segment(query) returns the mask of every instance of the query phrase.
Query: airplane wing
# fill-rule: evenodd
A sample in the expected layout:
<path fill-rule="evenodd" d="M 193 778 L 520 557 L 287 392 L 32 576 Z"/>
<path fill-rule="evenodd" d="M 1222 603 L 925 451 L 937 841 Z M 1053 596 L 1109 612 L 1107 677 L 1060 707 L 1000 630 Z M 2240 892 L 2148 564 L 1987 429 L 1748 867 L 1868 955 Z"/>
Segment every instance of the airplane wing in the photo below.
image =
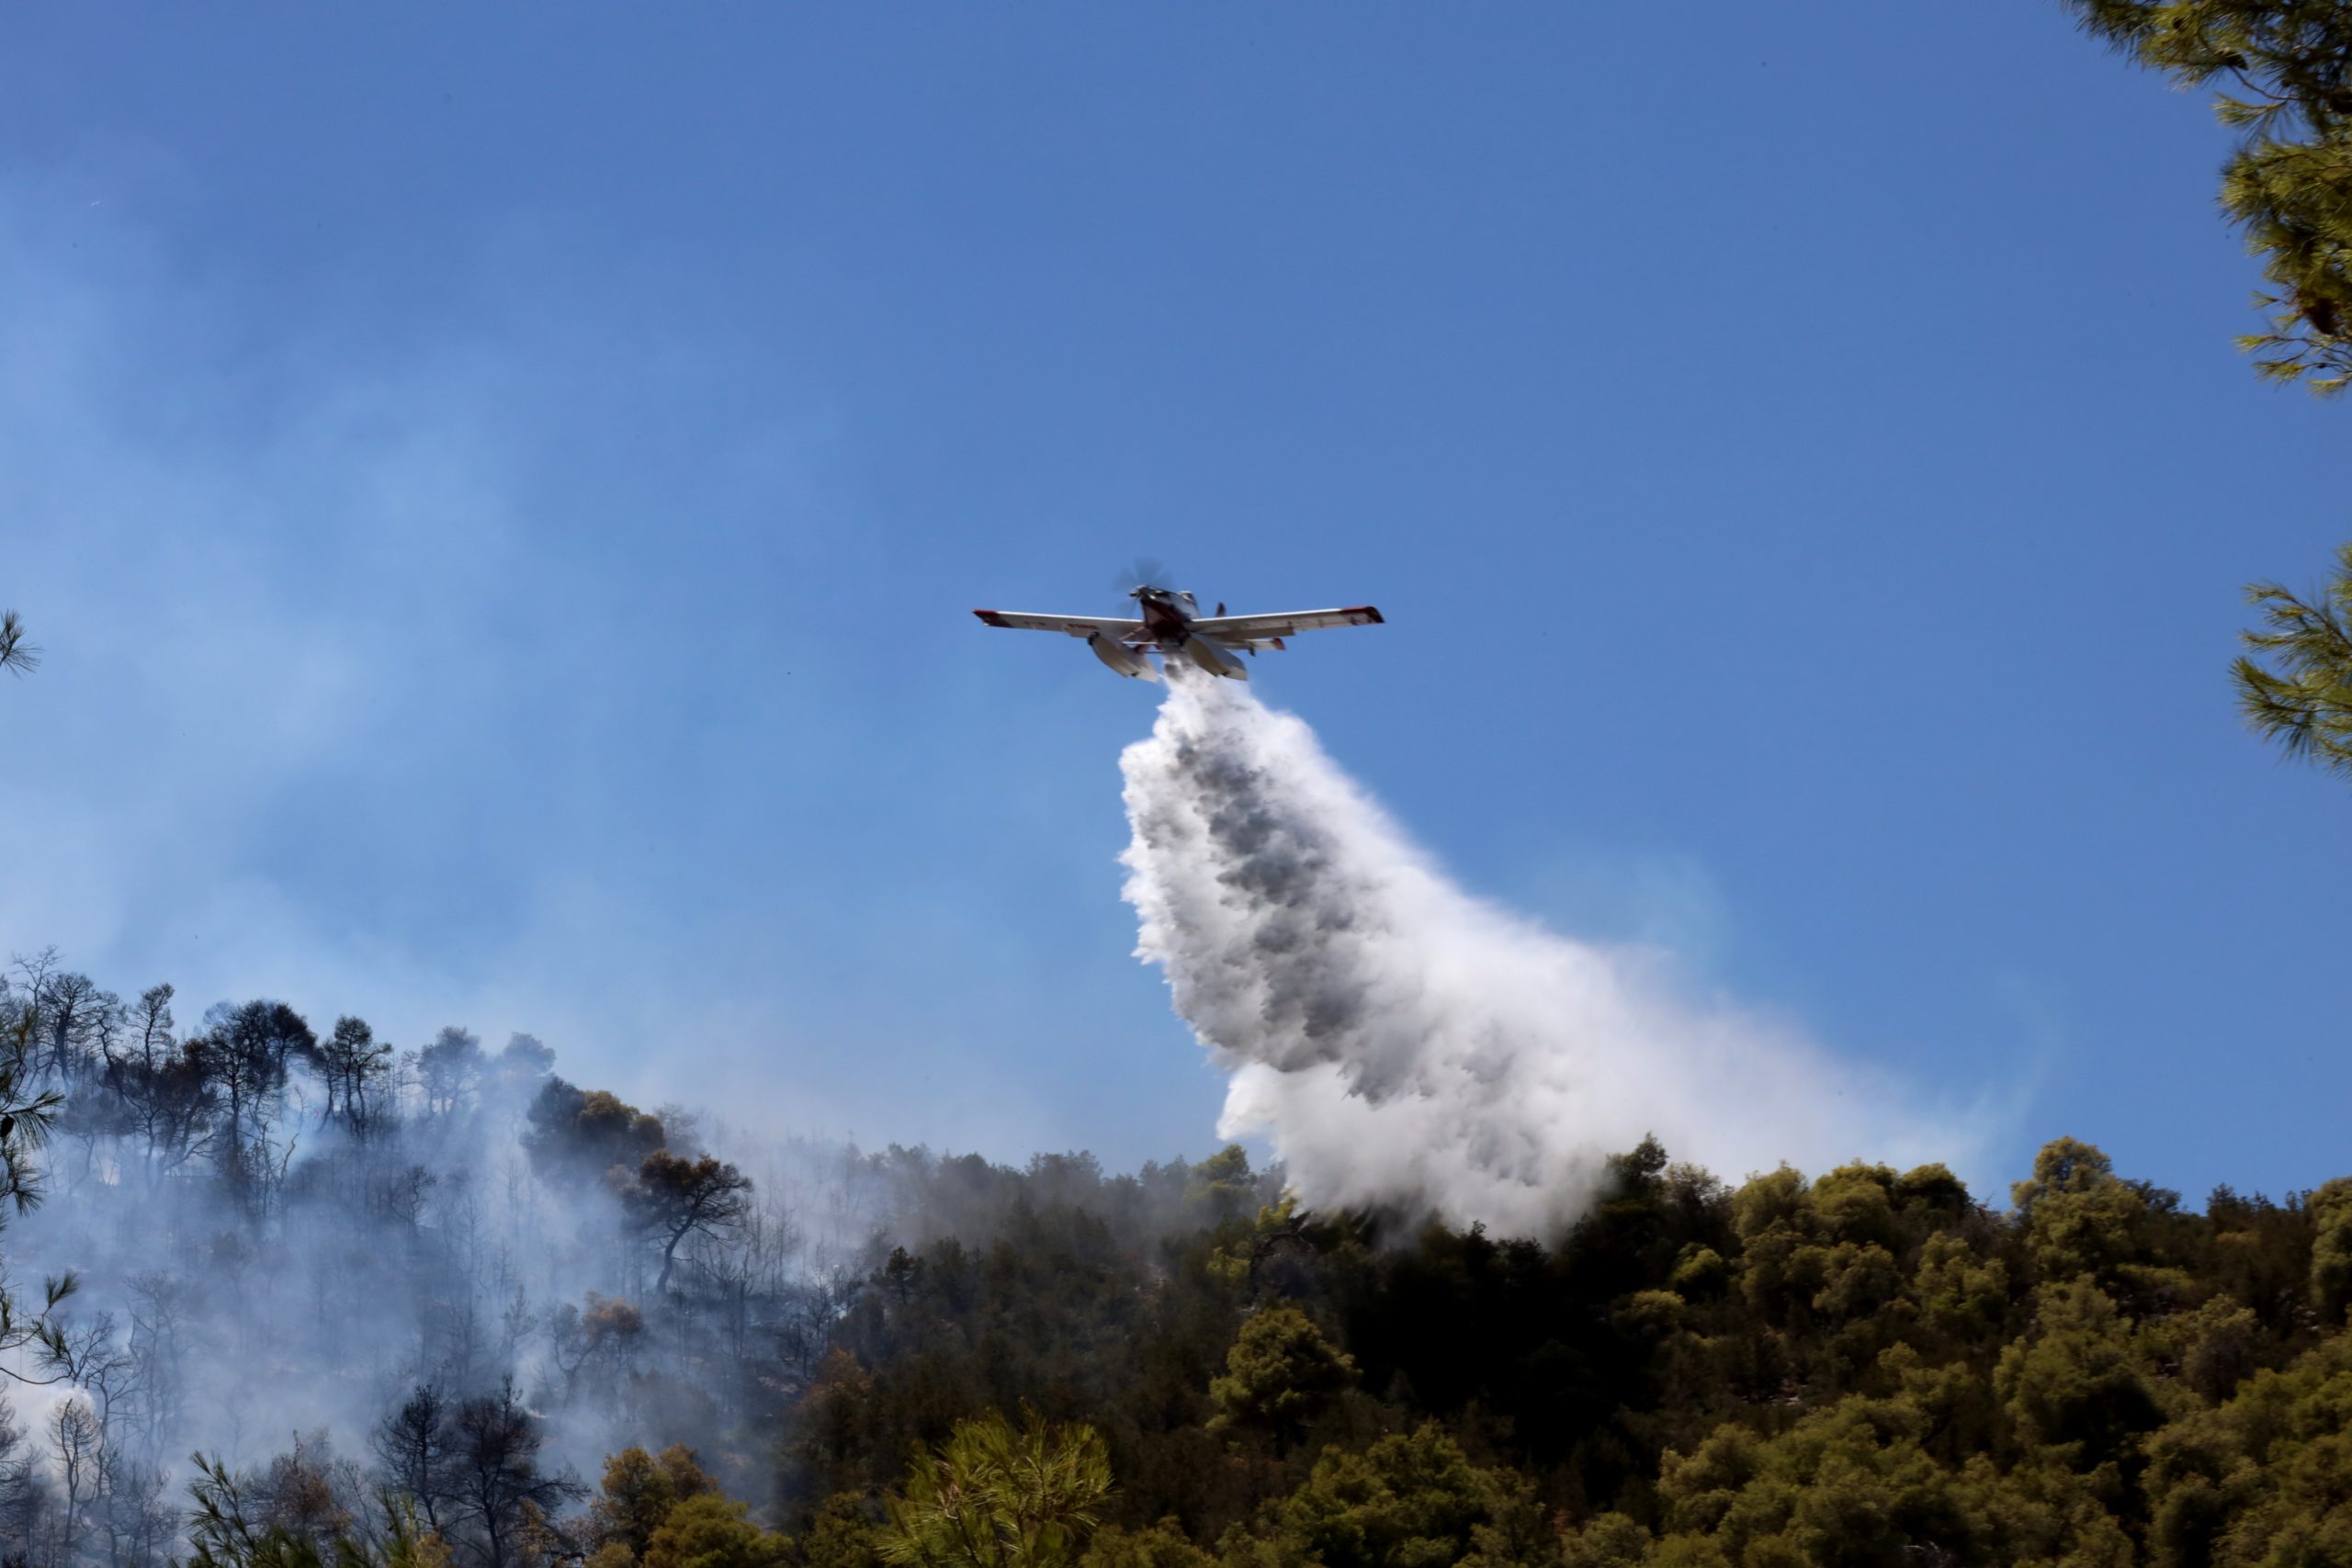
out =
<path fill-rule="evenodd" d="M 1055 631 L 1083 639 L 1100 634 L 1114 641 L 1125 641 L 1143 630 L 1143 623 L 1136 619 L 1055 615 L 979 609 L 973 613 L 988 626 L 1009 628 Z"/>
<path fill-rule="evenodd" d="M 1261 615 L 1223 616 L 1196 619 L 1190 623 L 1190 629 L 1207 634 L 1222 641 L 1252 642 L 1294 636 L 1303 631 L 1328 627 L 1383 624 L 1385 619 L 1375 606 L 1362 605 L 1340 608 Z"/>

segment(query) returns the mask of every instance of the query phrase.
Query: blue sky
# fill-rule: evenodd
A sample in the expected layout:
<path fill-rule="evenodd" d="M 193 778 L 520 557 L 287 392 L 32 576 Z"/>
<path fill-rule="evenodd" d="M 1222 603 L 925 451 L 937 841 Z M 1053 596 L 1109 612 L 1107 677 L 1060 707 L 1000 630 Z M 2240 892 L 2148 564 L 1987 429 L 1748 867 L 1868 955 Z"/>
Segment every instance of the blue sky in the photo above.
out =
<path fill-rule="evenodd" d="M 1570 932 L 1671 949 L 1690 988 L 1781 1013 L 1839 1055 L 2005 1118 L 1984 1178 L 2018 1176 L 2039 1141 L 2072 1133 L 2195 1199 L 2218 1180 L 2278 1192 L 2346 1171 L 2342 886 L 2352 798 L 2239 731 L 2224 674 L 2249 578 L 2312 579 L 2346 532 L 2346 411 L 2259 385 L 2232 347 L 2256 274 L 2212 209 L 2222 139 L 2204 108 L 2080 39 L 2053 5 L 1770 8 L 620 6 L 175 7 L 16 7 L 0 25 L 0 594 L 28 615 L 49 663 L 0 691 L 14 737 L 0 943 L 58 946 L 107 983 L 361 1012 L 404 1044 L 447 1021 L 540 1032 L 575 1077 L 783 1125 L 1020 1155 L 1082 1145 L 1118 1163 L 1210 1147 L 1221 1085 L 1129 951 L 1115 754 L 1149 725 L 1151 697 L 1063 642 L 984 631 L 970 607 L 1112 610 L 1112 574 L 1141 553 L 1238 609 L 1376 601 L 1390 626 L 1305 640 L 1259 675 L 1473 889 Z"/>

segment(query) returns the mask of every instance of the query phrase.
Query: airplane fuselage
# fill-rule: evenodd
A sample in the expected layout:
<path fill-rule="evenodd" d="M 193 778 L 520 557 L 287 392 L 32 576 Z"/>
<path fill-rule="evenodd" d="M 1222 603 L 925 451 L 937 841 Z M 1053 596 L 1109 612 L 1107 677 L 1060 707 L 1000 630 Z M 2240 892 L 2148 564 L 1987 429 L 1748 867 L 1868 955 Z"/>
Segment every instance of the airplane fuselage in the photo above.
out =
<path fill-rule="evenodd" d="M 1163 663 L 1180 655 L 1208 674 L 1227 679 L 1248 680 L 1248 667 L 1237 654 L 1285 647 L 1285 637 L 1317 627 L 1379 624 L 1384 618 L 1374 605 L 1356 605 L 1333 609 L 1228 616 L 1222 603 L 1204 617 L 1193 592 L 1144 585 L 1129 592 L 1136 606 L 1136 619 L 1038 615 L 982 609 L 973 613 L 992 626 L 1055 631 L 1084 639 L 1102 664 L 1123 677 L 1150 681 L 1162 676 L 1146 656 L 1157 653 Z"/>
<path fill-rule="evenodd" d="M 1136 595 L 1145 626 L 1156 639 L 1172 646 L 1182 642 L 1187 635 L 1186 626 L 1197 615 L 1197 606 L 1190 593 L 1159 590 L 1146 590 Z"/>
<path fill-rule="evenodd" d="M 1136 594 L 1145 626 L 1163 649 L 1181 653 L 1207 673 L 1227 679 L 1248 680 L 1248 670 L 1239 659 L 1212 636 L 1192 629 L 1191 623 L 1198 617 L 1197 603 L 1189 592 L 1146 589 Z"/>

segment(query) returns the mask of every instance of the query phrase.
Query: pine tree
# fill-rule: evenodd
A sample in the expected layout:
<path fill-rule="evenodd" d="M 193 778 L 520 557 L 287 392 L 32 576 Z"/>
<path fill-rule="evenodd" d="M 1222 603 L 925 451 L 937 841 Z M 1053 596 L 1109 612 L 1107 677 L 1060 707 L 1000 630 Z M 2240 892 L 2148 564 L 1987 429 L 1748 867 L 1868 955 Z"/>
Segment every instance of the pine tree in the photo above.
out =
<path fill-rule="evenodd" d="M 2275 291 L 2257 294 L 2256 303 L 2274 311 L 2270 331 L 2240 338 L 2263 376 L 2335 396 L 2352 384 L 2352 6 L 2340 0 L 2066 0 L 2087 31 L 2187 87 L 2216 86 L 2216 115 L 2244 134 L 2222 170 L 2221 204 L 2241 229 Z M 2247 590 L 2268 626 L 2244 634 L 2249 646 L 2278 655 L 2283 673 L 2241 657 L 2233 673 L 2248 724 L 2294 755 L 2352 774 L 2352 547 L 2346 547 L 2325 600 L 2308 604 L 2270 582 Z"/>
<path fill-rule="evenodd" d="M 0 1032 L 0 1229 L 12 1213 L 28 1213 L 42 1201 L 41 1179 L 33 1156 L 48 1140 L 64 1101 L 61 1092 L 40 1087 L 35 1079 L 30 1048 L 42 1019 L 37 1001 L 22 1007 Z M 44 1280 L 42 1308 L 31 1316 L 21 1315 L 4 1265 L 0 1262 L 0 1353 L 30 1348 L 54 1365 L 64 1359 L 67 1350 L 56 1310 L 77 1287 L 76 1277 L 71 1272 Z M 30 1377 L 13 1365 L 0 1361 L 0 1374 L 24 1382 L 54 1381 Z"/>
<path fill-rule="evenodd" d="M 0 613 L 0 668 L 17 674 L 27 673 L 37 668 L 40 662 L 39 649 L 24 641 L 25 628 L 17 611 L 7 610 Z"/>
<path fill-rule="evenodd" d="M 2256 298 L 2275 313 L 2271 331 L 2242 339 L 2266 378 L 2301 381 L 2322 395 L 2339 393 L 2352 381 L 2352 9 L 2338 0 L 2067 0 L 2089 32 L 2187 86 L 2217 85 L 2216 112 L 2222 122 L 2245 134 L 2222 170 L 2222 206 L 2243 231 L 2276 291 Z"/>
<path fill-rule="evenodd" d="M 1080 1425 L 1050 1426 L 1032 1412 L 1018 1431 L 994 1411 L 977 1420 L 958 1421 L 946 1445 L 936 1454 L 916 1453 L 903 1495 L 890 1497 L 878 1547 L 884 1562 L 922 1568 L 1064 1568 L 1076 1562 L 1101 1520 L 1101 1507 L 1113 1487 L 1107 1448 L 1093 1428 Z"/>
<path fill-rule="evenodd" d="M 2278 670 L 2267 669 L 2251 657 L 2240 657 L 2233 669 L 2242 709 L 2251 728 L 2281 744 L 2290 757 L 2314 761 L 2328 769 L 2352 777 L 2352 543 L 2339 549 L 2337 570 L 2324 593 L 2306 603 L 2275 583 L 2256 584 L 2247 592 L 2267 629 L 2245 632 L 2243 637 L 2250 647 L 2276 658 Z"/>

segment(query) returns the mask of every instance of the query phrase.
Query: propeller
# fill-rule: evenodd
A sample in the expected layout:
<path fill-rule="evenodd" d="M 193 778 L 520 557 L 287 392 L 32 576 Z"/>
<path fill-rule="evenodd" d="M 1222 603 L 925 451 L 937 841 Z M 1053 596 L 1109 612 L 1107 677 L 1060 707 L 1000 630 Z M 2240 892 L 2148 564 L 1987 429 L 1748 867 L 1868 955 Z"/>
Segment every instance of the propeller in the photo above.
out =
<path fill-rule="evenodd" d="M 1144 588 L 1165 588 L 1168 570 L 1164 562 L 1151 557 L 1139 557 L 1135 559 L 1127 570 L 1114 579 L 1114 588 L 1127 597 L 1135 597 Z"/>

